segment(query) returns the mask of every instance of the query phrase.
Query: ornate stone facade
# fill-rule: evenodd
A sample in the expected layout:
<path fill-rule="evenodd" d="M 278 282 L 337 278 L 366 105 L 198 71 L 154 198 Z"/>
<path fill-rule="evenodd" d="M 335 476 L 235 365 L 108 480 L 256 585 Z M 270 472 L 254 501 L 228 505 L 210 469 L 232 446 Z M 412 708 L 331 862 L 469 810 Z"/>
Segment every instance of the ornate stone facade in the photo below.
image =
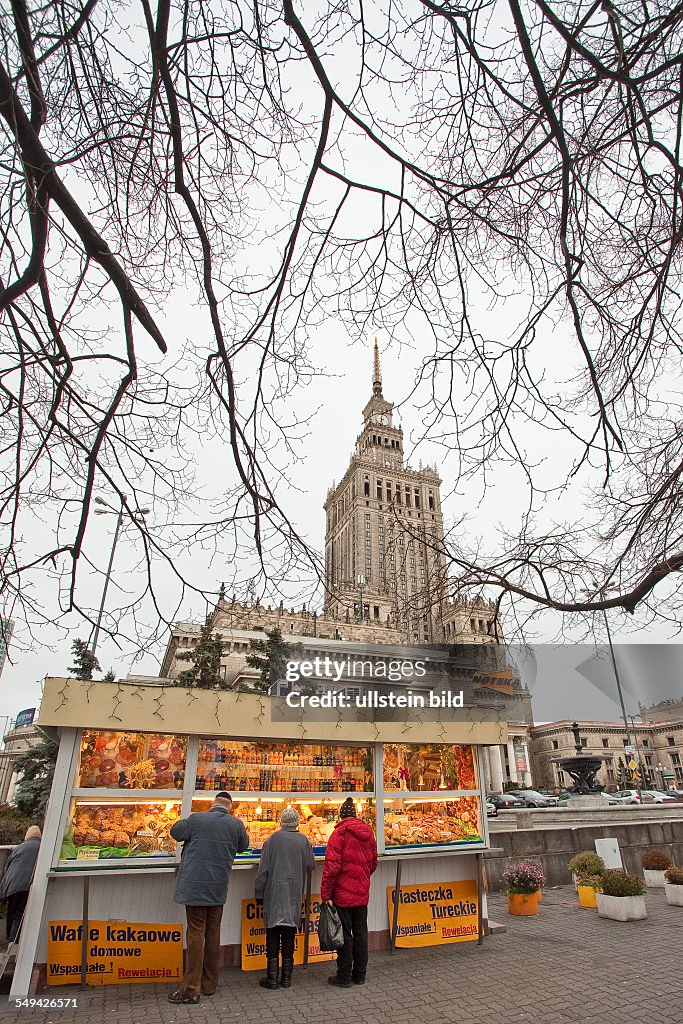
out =
<path fill-rule="evenodd" d="M 363 410 L 363 425 L 343 479 L 329 489 L 324 507 L 326 512 L 325 567 L 326 577 L 325 614 L 333 619 L 388 626 L 397 629 L 404 643 L 477 643 L 497 641 L 494 604 L 480 599 L 474 602 L 450 601 L 440 493 L 441 480 L 435 467 L 412 469 L 404 463 L 402 427 L 394 423 L 394 406 L 383 397 L 377 343 L 375 339 L 372 395 Z"/>

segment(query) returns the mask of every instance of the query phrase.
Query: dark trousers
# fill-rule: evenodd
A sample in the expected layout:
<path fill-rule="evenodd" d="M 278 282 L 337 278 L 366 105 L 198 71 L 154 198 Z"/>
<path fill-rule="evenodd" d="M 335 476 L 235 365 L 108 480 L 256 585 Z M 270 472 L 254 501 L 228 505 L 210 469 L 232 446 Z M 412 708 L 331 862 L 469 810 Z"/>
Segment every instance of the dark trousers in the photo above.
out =
<path fill-rule="evenodd" d="M 220 955 L 220 929 L 223 910 L 223 905 L 216 906 L 186 906 L 187 930 L 187 945 L 185 957 L 185 968 L 180 990 L 183 995 L 193 998 L 201 993 L 207 995 L 213 994 L 218 986 Z"/>
<path fill-rule="evenodd" d="M 296 928 L 288 926 L 278 926 L 266 929 L 266 953 L 267 959 L 278 959 L 281 945 L 283 961 L 288 959 L 293 961 L 295 944 Z"/>
<path fill-rule="evenodd" d="M 368 940 L 367 905 L 355 907 L 336 907 L 342 924 L 344 941 L 343 947 L 337 951 L 337 976 L 346 981 L 353 979 L 357 981 L 365 980 L 368 958 Z"/>
<path fill-rule="evenodd" d="M 6 921 L 7 937 L 8 942 L 17 941 L 23 914 L 26 907 L 29 894 L 28 890 L 17 892 L 7 897 Z"/>

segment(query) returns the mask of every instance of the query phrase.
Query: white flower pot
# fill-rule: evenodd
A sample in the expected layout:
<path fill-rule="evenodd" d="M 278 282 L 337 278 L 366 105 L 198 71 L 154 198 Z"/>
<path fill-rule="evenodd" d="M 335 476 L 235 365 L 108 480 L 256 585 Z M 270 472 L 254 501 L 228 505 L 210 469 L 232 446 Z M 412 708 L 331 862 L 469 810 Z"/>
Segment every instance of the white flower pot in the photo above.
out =
<path fill-rule="evenodd" d="M 664 888 L 665 884 L 665 870 L 658 870 L 644 869 L 644 880 L 647 888 Z"/>
<path fill-rule="evenodd" d="M 667 902 L 670 905 L 683 907 L 683 885 L 665 882 L 664 886 Z"/>
<path fill-rule="evenodd" d="M 598 892 L 596 896 L 598 915 L 613 920 L 625 922 L 632 920 L 641 920 L 647 917 L 644 895 L 619 897 L 606 895 Z"/>

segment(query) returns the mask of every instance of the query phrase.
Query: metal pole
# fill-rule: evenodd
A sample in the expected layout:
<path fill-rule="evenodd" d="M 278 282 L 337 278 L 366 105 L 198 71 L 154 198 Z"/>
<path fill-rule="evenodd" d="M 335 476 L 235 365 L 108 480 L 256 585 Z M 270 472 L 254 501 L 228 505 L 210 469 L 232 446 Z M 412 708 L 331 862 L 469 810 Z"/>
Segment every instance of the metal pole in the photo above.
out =
<path fill-rule="evenodd" d="M 112 569 L 115 551 L 121 526 L 122 525 L 124 509 L 122 505 L 118 515 L 108 566 L 106 573 L 100 606 L 91 649 L 91 653 L 94 655 L 96 651 L 108 588 L 111 576 Z"/>
<path fill-rule="evenodd" d="M 642 766 L 644 775 L 647 774 L 649 780 L 650 773 L 648 767 L 645 763 L 645 758 L 640 749 L 638 742 L 637 729 L 636 731 L 634 717 L 629 715 L 631 723 L 639 767 Z"/>
<path fill-rule="evenodd" d="M 483 866 L 483 852 L 476 853 L 477 873 L 477 903 L 478 925 L 478 934 L 477 941 L 478 945 L 482 945 L 484 932 L 483 915 L 483 891 L 484 887 Z"/>
<path fill-rule="evenodd" d="M 83 989 L 87 988 L 87 955 L 89 924 L 89 875 L 85 874 L 83 878 L 82 917 L 82 934 L 81 957 L 81 977 L 80 988 Z"/>
<path fill-rule="evenodd" d="M 398 919 L 400 900 L 400 888 L 402 868 L 402 860 L 398 858 L 395 885 L 393 895 L 394 899 L 393 914 L 390 942 L 390 951 L 392 955 L 395 952 L 398 923 Z"/>
<path fill-rule="evenodd" d="M 631 747 L 635 745 L 629 726 L 628 718 L 626 712 L 620 680 L 608 620 L 607 611 L 603 607 L 603 615 L 607 634 L 614 674 L 624 722 L 628 743 Z M 639 801 L 642 805 L 642 794 L 640 780 L 636 787 L 639 797 Z"/>
<path fill-rule="evenodd" d="M 307 968 L 309 960 L 309 932 L 311 905 L 311 896 L 312 872 L 308 871 L 307 876 L 305 902 L 304 927 L 304 938 L 303 961 L 303 966 Z"/>

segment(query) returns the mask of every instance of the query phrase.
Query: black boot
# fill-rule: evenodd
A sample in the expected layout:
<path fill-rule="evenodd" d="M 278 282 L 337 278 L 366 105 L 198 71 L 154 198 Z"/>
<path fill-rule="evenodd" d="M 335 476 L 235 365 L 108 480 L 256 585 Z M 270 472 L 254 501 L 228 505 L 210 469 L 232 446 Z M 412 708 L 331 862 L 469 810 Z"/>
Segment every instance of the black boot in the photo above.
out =
<path fill-rule="evenodd" d="M 259 983 L 261 987 L 272 990 L 278 988 L 278 968 L 279 962 L 277 957 L 267 959 L 267 976 L 260 979 Z"/>
<path fill-rule="evenodd" d="M 294 963 L 293 958 L 282 959 L 282 968 L 280 978 L 280 986 L 284 988 L 289 988 L 292 984 L 292 978 Z"/>

